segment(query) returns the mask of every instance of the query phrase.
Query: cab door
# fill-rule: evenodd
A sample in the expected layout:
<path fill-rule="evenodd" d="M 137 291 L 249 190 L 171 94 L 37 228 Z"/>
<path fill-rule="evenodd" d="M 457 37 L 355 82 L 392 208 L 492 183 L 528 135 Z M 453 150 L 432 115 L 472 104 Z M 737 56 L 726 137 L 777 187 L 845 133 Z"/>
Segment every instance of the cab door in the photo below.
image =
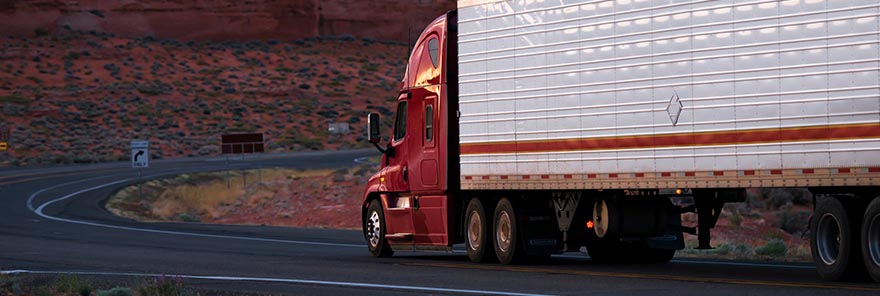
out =
<path fill-rule="evenodd" d="M 416 53 L 418 57 L 417 68 L 414 76 L 413 85 L 410 89 L 410 99 L 411 109 L 419 115 L 409 116 L 409 123 L 412 127 L 412 137 L 408 139 L 413 149 L 408 154 L 411 174 L 410 186 L 414 204 L 413 215 L 414 241 L 415 245 L 448 246 L 448 198 L 441 189 L 438 156 L 441 145 L 438 145 L 438 131 L 439 113 L 438 102 L 442 92 L 441 79 L 440 40 L 441 32 L 428 30 L 418 45 Z M 418 111 L 411 108 L 417 105 Z"/>
<path fill-rule="evenodd" d="M 413 217 L 414 201 L 410 191 L 409 180 L 410 146 L 413 138 L 410 123 L 411 107 L 408 95 L 405 93 L 400 95 L 392 135 L 392 139 L 388 147 L 389 153 L 383 158 L 387 164 L 383 171 L 384 182 L 389 192 L 382 197 L 385 202 L 386 236 L 390 244 L 398 246 L 411 246 L 414 241 Z"/>

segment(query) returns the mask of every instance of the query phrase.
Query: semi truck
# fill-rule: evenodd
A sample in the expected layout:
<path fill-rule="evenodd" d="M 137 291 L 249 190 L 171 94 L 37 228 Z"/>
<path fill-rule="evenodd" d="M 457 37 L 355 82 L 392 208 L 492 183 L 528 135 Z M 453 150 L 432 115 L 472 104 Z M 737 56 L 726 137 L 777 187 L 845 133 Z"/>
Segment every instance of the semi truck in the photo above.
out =
<path fill-rule="evenodd" d="M 392 130 L 383 146 L 379 114 L 369 113 L 367 139 L 383 153 L 380 170 L 367 182 L 362 205 L 363 232 L 371 255 L 385 257 L 401 251 L 452 251 L 452 245 L 463 243 L 471 262 L 497 261 L 506 264 L 545 259 L 556 253 L 586 251 L 593 262 L 667 263 L 684 245 L 684 235 L 695 235 L 698 249 L 712 249 L 711 234 L 726 203 L 746 201 L 746 188 L 808 188 L 814 199 L 808 230 L 813 261 L 822 279 L 837 280 L 868 275 L 880 282 L 880 122 L 880 1 L 787 0 L 783 1 L 741 0 L 703 1 L 657 0 L 544 1 L 528 0 L 460 0 L 456 8 L 429 24 L 414 43 L 400 87 Z M 682 214 L 695 213 L 696 223 L 682 223 Z"/>

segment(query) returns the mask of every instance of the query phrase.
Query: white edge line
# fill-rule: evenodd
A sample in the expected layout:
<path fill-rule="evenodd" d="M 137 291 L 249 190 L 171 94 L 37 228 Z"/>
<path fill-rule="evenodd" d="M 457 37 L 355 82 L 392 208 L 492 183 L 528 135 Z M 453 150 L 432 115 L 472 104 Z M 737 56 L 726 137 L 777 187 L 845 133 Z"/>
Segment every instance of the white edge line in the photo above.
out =
<path fill-rule="evenodd" d="M 84 275 L 113 276 L 157 277 L 161 276 L 175 278 L 228 281 L 268 282 L 275 283 L 305 284 L 347 287 L 374 288 L 428 292 L 453 293 L 487 295 L 524 296 L 543 296 L 548 294 L 537 294 L 465 289 L 456 289 L 418 286 L 396 285 L 353 282 L 324 281 L 320 280 L 293 279 L 252 277 L 220 276 L 179 275 L 167 274 L 129 273 L 103 272 L 81 272 L 73 271 L 69 272 L 55 271 L 3 270 L 0 274 L 61 274 Z"/>
<path fill-rule="evenodd" d="M 244 237 L 183 232 L 131 227 L 112 225 L 61 218 L 48 215 L 43 212 L 45 208 L 55 203 L 65 200 L 83 193 L 104 188 L 115 185 L 136 180 L 138 178 L 128 178 L 80 190 L 42 204 L 32 211 L 39 216 L 46 219 L 62 222 L 93 226 L 124 230 L 177 235 L 212 238 L 231 239 L 266 242 L 327 246 L 344 247 L 356 247 L 360 248 L 365 247 L 362 245 L 333 243 L 289 240 L 248 237 Z M 68 185 L 93 180 L 87 179 L 74 182 L 57 185 L 37 192 L 29 199 L 29 208 L 34 208 L 30 203 L 39 193 L 65 185 Z M 156 175 L 145 176 L 142 178 L 153 178 L 164 174 L 154 174 Z"/>

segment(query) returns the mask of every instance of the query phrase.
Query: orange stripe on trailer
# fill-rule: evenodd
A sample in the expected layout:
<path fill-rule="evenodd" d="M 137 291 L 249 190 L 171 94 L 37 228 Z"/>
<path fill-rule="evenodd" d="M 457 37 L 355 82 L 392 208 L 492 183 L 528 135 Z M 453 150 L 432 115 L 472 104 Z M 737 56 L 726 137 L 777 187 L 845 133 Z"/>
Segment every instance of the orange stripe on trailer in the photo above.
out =
<path fill-rule="evenodd" d="M 707 146 L 790 142 L 824 140 L 860 139 L 869 138 L 880 138 L 880 124 L 851 124 L 849 125 L 840 125 L 782 128 L 713 132 L 684 133 L 674 134 L 584 138 L 552 140 L 513 141 L 486 143 L 470 143 L 461 145 L 461 154 L 511 153 L 518 152 L 539 152 L 628 149 L 672 147 Z"/>

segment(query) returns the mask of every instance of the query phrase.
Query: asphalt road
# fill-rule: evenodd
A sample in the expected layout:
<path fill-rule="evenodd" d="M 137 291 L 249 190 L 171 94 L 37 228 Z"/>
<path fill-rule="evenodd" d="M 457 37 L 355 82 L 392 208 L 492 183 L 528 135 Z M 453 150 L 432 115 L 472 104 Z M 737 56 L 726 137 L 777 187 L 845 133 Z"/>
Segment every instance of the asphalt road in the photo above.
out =
<path fill-rule="evenodd" d="M 369 256 L 359 231 L 250 226 L 231 226 L 171 223 L 145 224 L 117 217 L 103 209 L 102 202 L 115 191 L 138 181 L 138 172 L 124 163 L 0 170 L 0 270 L 36 273 L 76 273 L 89 277 L 121 281 L 161 274 L 181 276 L 190 287 L 230 292 L 305 295 L 407 295 L 416 294 L 575 295 L 728 295 L 761 294 L 786 295 L 880 295 L 880 285 L 866 282 L 829 283 L 821 281 L 812 266 L 678 259 L 666 265 L 602 265 L 590 263 L 584 254 L 576 253 L 553 257 L 549 263 L 514 266 L 470 263 L 461 251 L 451 253 L 399 253 L 394 258 L 380 259 Z M 142 171 L 144 178 L 155 178 L 189 172 L 277 166 L 307 168 L 353 166 L 356 159 L 377 154 L 373 149 L 356 151 L 299 153 L 230 160 L 228 166 L 224 158 L 183 159 L 153 161 L 150 168 Z"/>

